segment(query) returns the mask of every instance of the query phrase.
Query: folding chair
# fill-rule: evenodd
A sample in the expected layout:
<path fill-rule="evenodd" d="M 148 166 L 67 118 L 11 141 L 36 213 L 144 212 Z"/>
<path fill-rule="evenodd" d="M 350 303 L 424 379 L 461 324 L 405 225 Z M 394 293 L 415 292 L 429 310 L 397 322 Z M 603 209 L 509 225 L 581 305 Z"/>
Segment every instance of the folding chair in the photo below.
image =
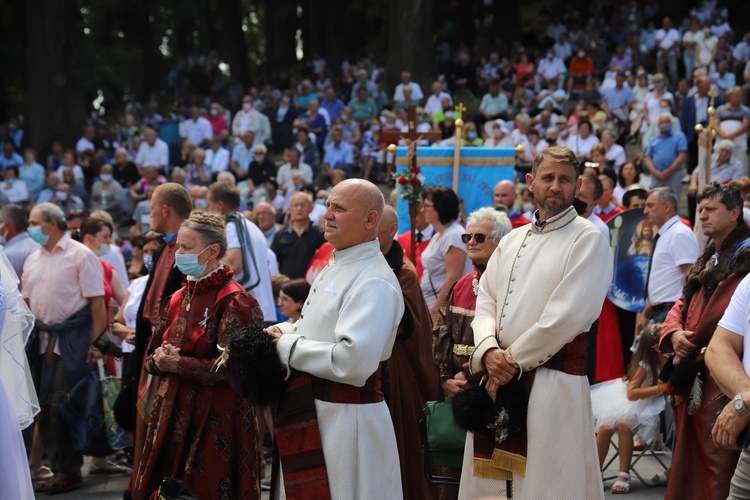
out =
<path fill-rule="evenodd" d="M 652 457 L 661 465 L 664 470 L 669 468 L 662 460 L 659 454 L 665 452 L 655 449 L 663 442 L 662 438 L 666 436 L 665 427 L 665 412 L 660 413 L 660 431 L 657 435 L 644 445 L 643 449 L 637 452 L 634 451 L 630 466 L 630 470 L 642 484 L 648 487 L 660 486 L 658 484 L 654 484 L 649 481 L 645 480 L 637 470 L 635 466 L 643 457 Z M 615 448 L 615 453 L 605 464 L 602 469 L 603 481 L 607 481 L 617 478 L 617 475 L 609 476 L 604 477 L 604 472 L 619 456 L 619 448 L 614 441 L 610 441 L 610 445 Z"/>

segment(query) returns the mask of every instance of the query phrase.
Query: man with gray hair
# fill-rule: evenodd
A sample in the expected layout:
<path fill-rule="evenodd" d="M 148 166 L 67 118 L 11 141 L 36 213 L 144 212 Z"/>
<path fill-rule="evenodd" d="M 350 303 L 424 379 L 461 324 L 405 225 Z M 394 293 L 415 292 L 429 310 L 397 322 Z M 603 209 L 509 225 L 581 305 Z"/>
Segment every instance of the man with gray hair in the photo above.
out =
<path fill-rule="evenodd" d="M 668 187 L 679 198 L 682 181 L 682 171 L 687 155 L 687 141 L 684 132 L 672 130 L 672 114 L 662 112 L 657 121 L 660 133 L 651 139 L 644 155 L 644 162 L 653 178 L 652 187 Z M 677 204 L 674 209 L 679 212 Z"/>
<path fill-rule="evenodd" d="M 640 329 L 644 328 L 652 318 L 655 322 L 662 322 L 673 305 L 682 295 L 684 281 L 685 277 L 698 258 L 699 252 L 697 241 L 689 227 L 683 223 L 677 213 L 678 199 L 674 191 L 665 187 L 658 187 L 649 192 L 644 211 L 652 225 L 658 229 L 654 242 L 646 278 L 645 293 L 647 304 L 641 315 Z"/>
<path fill-rule="evenodd" d="M 36 492 L 60 493 L 79 488 L 82 484 L 81 468 L 84 456 L 75 451 L 60 420 L 59 408 L 74 385 L 89 373 L 89 362 L 102 355 L 92 347 L 92 342 L 107 328 L 102 267 L 96 255 L 83 244 L 73 240 L 68 234 L 64 212 L 52 203 L 43 203 L 32 208 L 29 218 L 29 236 L 42 247 L 27 258 L 24 265 L 22 294 L 35 316 L 39 343 L 31 351 L 40 356 L 41 372 L 40 395 L 41 412 L 37 418 L 38 428 L 45 449 L 50 459 L 54 476 L 37 487 Z"/>
<path fill-rule="evenodd" d="M 716 120 L 714 123 L 714 127 L 720 139 L 728 139 L 734 141 L 735 145 L 734 156 L 742 162 L 745 167 L 748 167 L 747 150 L 747 146 L 748 130 L 750 130 L 750 108 L 742 104 L 743 96 L 743 92 L 741 87 L 736 86 L 727 91 L 725 95 L 727 102 L 716 109 Z"/>
<path fill-rule="evenodd" d="M 404 313 L 404 301 L 399 283 L 380 250 L 377 234 L 384 207 L 383 195 L 375 185 L 366 180 L 348 179 L 336 185 L 329 196 L 325 216 L 325 237 L 335 249 L 333 260 L 317 277 L 303 306 L 301 318 L 295 323 L 282 323 L 267 329 L 274 338 L 280 359 L 287 369 L 287 388 L 279 403 L 274 425 L 275 442 L 279 460 L 277 491 L 272 493 L 272 498 L 311 498 L 314 492 L 332 498 L 361 498 L 368 492 L 377 492 L 378 498 L 403 499 L 399 461 L 393 423 L 381 390 L 381 363 L 390 358 L 399 324 Z"/>
<path fill-rule="evenodd" d="M 19 205 L 12 204 L 8 204 L 0 208 L 0 245 L 3 245 L 3 251 L 8 259 L 19 278 L 20 281 L 23 276 L 23 267 L 26 260 L 29 255 L 40 248 L 40 245 L 32 240 L 26 231 L 28 224 L 26 213 Z"/>
<path fill-rule="evenodd" d="M 717 182 L 720 184 L 725 184 L 732 180 L 740 179 L 746 173 L 746 167 L 736 158 L 732 156 L 736 145 L 732 140 L 724 139 L 719 142 L 715 153 L 712 155 L 710 165 L 710 178 L 711 182 Z M 701 165 L 692 172 L 688 193 L 689 221 L 695 221 L 696 199 L 700 183 L 699 176 L 704 176 L 704 166 Z"/>

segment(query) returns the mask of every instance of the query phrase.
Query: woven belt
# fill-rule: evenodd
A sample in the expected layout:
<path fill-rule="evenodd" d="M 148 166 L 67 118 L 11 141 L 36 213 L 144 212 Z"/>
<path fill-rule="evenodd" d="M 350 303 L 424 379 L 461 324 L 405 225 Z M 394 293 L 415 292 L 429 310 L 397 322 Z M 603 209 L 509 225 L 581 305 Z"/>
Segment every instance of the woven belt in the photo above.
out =
<path fill-rule="evenodd" d="M 453 345 L 453 353 L 460 356 L 469 356 L 473 354 L 477 347 L 473 346 L 460 344 Z"/>

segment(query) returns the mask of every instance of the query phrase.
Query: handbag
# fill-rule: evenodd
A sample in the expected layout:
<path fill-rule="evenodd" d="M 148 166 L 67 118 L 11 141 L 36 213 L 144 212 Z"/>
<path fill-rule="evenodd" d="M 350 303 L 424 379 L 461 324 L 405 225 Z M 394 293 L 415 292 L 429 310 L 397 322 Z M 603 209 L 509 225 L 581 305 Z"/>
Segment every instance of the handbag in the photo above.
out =
<path fill-rule="evenodd" d="M 121 377 L 108 376 L 105 372 L 103 359 L 97 360 L 99 375 L 99 379 L 101 386 L 102 404 L 106 435 L 110 446 L 115 451 L 132 445 L 125 431 L 120 427 L 116 421 L 114 411 L 114 405 L 121 388 Z"/>
<path fill-rule="evenodd" d="M 428 401 L 424 409 L 424 418 L 426 433 L 426 441 L 425 445 L 429 454 L 430 465 L 449 467 L 461 467 L 466 439 L 466 432 L 455 425 L 453 417 L 453 411 L 450 403 L 442 401 Z"/>
<path fill-rule="evenodd" d="M 74 386 L 60 405 L 59 412 L 62 425 L 69 440 L 76 452 L 89 456 L 100 457 L 107 457 L 112 451 L 106 434 L 100 381 L 97 371 L 90 371 Z"/>

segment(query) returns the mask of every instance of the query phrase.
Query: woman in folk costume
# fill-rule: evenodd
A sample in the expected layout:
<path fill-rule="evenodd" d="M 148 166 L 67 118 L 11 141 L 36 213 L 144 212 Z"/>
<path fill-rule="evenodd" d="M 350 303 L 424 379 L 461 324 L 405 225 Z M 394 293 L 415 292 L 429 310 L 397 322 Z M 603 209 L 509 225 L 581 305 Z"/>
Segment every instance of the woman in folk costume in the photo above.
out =
<path fill-rule="evenodd" d="M 34 317 L 18 291 L 18 278 L 4 253 L 0 250 L 0 445 L 0 499 L 33 499 L 34 495 L 25 447 L 21 431 L 33 423 L 34 416 L 39 412 L 39 404 L 25 353 L 25 345 L 34 325 Z"/>
<path fill-rule="evenodd" d="M 511 223 L 506 214 L 488 206 L 474 212 L 469 216 L 466 231 L 462 238 L 466 245 L 467 254 L 473 263 L 475 269 L 457 281 L 438 311 L 433 329 L 434 340 L 433 347 L 435 361 L 438 366 L 443 396 L 447 400 L 467 385 L 469 355 L 473 352 L 474 334 L 471 325 L 474 315 L 479 281 L 491 256 L 497 247 L 501 239 L 511 231 Z M 498 480 L 482 478 L 473 476 L 460 482 L 459 498 L 475 498 L 481 496 L 496 495 L 498 490 Z"/>
<path fill-rule="evenodd" d="M 609 448 L 612 435 L 617 431 L 620 457 L 618 477 L 611 489 L 612 494 L 628 493 L 630 489 L 630 468 L 634 445 L 633 435 L 635 431 L 646 442 L 654 438 L 658 430 L 661 412 L 665 409 L 664 393 L 666 384 L 658 380 L 658 374 L 665 362 L 658 347 L 658 341 L 661 334 L 661 324 L 654 324 L 645 330 L 641 335 L 626 377 L 594 385 L 591 390 L 592 410 L 597 430 L 597 444 L 599 455 L 600 467 L 604 464 Z"/>
<path fill-rule="evenodd" d="M 154 400 L 141 462 L 136 474 L 133 499 L 145 499 L 158 489 L 163 477 L 182 479 L 198 498 L 232 499 L 237 498 L 260 498 L 260 467 L 254 409 L 229 387 L 225 366 L 213 367 L 227 343 L 228 335 L 243 325 L 253 323 L 263 325 L 263 315 L 258 303 L 232 277 L 232 270 L 221 262 L 227 247 L 223 218 L 201 212 L 194 212 L 179 230 L 175 263 L 187 278 L 186 285 L 165 301 L 159 321 L 150 340 L 144 365 L 147 372 L 160 377 L 160 384 Z"/>

